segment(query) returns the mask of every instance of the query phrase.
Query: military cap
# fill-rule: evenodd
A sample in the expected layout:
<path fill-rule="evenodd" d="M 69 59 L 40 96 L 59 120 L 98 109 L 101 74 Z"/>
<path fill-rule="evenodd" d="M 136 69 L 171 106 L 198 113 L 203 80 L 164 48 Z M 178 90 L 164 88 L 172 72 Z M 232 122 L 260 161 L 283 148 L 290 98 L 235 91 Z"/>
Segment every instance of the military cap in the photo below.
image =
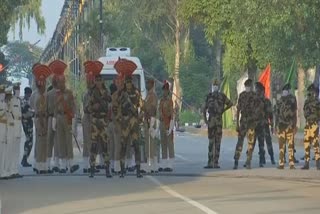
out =
<path fill-rule="evenodd" d="M 251 79 L 247 79 L 244 84 L 246 86 L 252 86 L 253 82 Z"/>
<path fill-rule="evenodd" d="M 4 85 L 0 85 L 0 93 L 5 93 L 5 86 Z"/>
<path fill-rule="evenodd" d="M 290 83 L 287 83 L 287 85 L 286 83 L 282 89 L 283 90 L 290 90 L 291 88 L 291 87 Z"/>
<path fill-rule="evenodd" d="M 262 83 L 258 82 L 256 82 L 255 85 L 256 89 L 261 90 L 259 91 L 264 91 L 265 89 L 265 88 Z"/>
<path fill-rule="evenodd" d="M 217 79 L 215 79 L 212 81 L 213 85 L 219 85 L 219 80 Z"/>
<path fill-rule="evenodd" d="M 31 94 L 32 93 L 32 89 L 29 87 L 25 87 L 24 89 L 24 93 L 27 94 Z"/>
<path fill-rule="evenodd" d="M 15 83 L 13 86 L 13 90 L 20 90 L 20 83 Z"/>

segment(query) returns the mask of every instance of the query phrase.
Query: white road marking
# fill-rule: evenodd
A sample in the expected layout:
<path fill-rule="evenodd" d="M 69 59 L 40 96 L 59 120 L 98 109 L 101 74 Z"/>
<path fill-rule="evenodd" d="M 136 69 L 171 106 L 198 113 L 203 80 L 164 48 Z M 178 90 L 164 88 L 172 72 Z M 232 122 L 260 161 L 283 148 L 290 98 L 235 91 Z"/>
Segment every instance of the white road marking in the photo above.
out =
<path fill-rule="evenodd" d="M 176 154 L 175 155 L 175 156 L 184 161 L 188 161 L 189 163 L 189 160 L 180 155 Z"/>
<path fill-rule="evenodd" d="M 199 209 L 205 213 L 208 214 L 218 214 L 218 213 L 203 205 L 198 202 L 191 199 L 182 195 L 177 192 L 173 190 L 169 187 L 165 185 L 164 185 L 159 181 L 155 178 L 151 176 L 147 176 L 148 179 L 152 181 L 152 182 L 156 184 L 163 190 L 174 197 L 178 198 Z"/>

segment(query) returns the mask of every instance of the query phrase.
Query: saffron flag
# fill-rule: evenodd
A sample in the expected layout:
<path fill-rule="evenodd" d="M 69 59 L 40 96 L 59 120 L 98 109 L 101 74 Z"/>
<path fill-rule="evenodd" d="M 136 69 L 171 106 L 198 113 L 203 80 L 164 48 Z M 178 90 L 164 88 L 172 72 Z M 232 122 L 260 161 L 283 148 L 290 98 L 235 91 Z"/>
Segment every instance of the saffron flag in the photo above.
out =
<path fill-rule="evenodd" d="M 229 128 L 231 127 L 233 123 L 232 111 L 233 110 L 229 109 L 223 114 L 223 128 Z M 229 80 L 228 75 L 226 75 L 222 82 L 221 86 L 221 90 L 230 100 L 230 91 Z"/>
<path fill-rule="evenodd" d="M 271 67 L 270 62 L 262 73 L 259 78 L 259 82 L 262 83 L 262 84 L 265 88 L 265 96 L 269 99 L 270 99 L 271 91 Z"/>

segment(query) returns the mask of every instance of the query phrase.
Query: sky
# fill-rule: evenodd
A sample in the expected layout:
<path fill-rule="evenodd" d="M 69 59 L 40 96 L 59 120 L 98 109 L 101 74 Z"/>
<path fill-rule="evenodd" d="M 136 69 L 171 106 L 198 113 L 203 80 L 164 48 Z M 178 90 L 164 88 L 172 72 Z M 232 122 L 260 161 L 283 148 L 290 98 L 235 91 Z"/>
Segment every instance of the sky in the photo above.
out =
<path fill-rule="evenodd" d="M 23 40 L 28 41 L 33 44 L 39 40 L 41 40 L 37 45 L 44 48 L 48 43 L 50 40 L 52 36 L 59 18 L 64 1 L 65 0 L 42 0 L 42 3 L 41 10 L 46 22 L 46 26 L 45 35 L 39 35 L 37 32 L 37 27 L 34 21 L 31 24 L 30 29 L 25 28 L 23 31 Z M 11 31 L 8 35 L 9 42 L 13 40 L 13 34 Z M 17 41 L 19 37 L 18 34 L 18 28 L 16 28 L 15 37 Z"/>

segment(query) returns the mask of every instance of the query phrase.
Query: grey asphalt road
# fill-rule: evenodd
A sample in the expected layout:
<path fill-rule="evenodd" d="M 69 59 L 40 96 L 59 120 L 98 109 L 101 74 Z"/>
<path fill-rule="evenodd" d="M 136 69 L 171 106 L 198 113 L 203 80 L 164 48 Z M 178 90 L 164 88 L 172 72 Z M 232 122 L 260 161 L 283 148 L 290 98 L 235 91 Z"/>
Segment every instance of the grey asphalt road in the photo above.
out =
<path fill-rule="evenodd" d="M 0 180 L 0 193 L 2 209 L 2 214 L 28 213 L 32 214 L 43 213 L 83 214 L 110 213 L 145 213 L 156 214 L 160 213 L 187 214 L 207 213 L 212 214 L 232 214 L 237 213 L 254 214 L 295 213 L 316 214 L 320 213 L 320 172 L 313 168 L 309 171 L 295 170 L 277 170 L 270 162 L 268 157 L 266 167 L 258 168 L 258 156 L 256 150 L 253 160 L 253 170 L 240 169 L 236 171 L 232 170 L 234 149 L 237 140 L 232 137 L 224 137 L 221 151 L 221 170 L 206 170 L 202 168 L 206 163 L 208 142 L 206 138 L 185 133 L 178 133 L 175 137 L 176 154 L 175 169 L 173 173 L 164 173 L 153 176 L 147 175 L 138 180 L 133 174 L 121 179 L 115 176 L 111 179 L 107 179 L 103 175 L 90 179 L 85 175 L 78 173 L 73 175 L 69 174 L 62 176 L 57 175 L 49 176 L 36 176 L 29 170 L 23 169 L 24 178 L 13 180 Z M 303 156 L 303 148 L 297 147 L 297 157 Z M 241 158 L 241 166 L 245 160 L 245 146 Z M 275 143 L 274 148 L 278 157 L 278 149 Z M 297 167 L 303 166 L 301 162 Z M 76 157 L 80 160 L 79 153 Z"/>

